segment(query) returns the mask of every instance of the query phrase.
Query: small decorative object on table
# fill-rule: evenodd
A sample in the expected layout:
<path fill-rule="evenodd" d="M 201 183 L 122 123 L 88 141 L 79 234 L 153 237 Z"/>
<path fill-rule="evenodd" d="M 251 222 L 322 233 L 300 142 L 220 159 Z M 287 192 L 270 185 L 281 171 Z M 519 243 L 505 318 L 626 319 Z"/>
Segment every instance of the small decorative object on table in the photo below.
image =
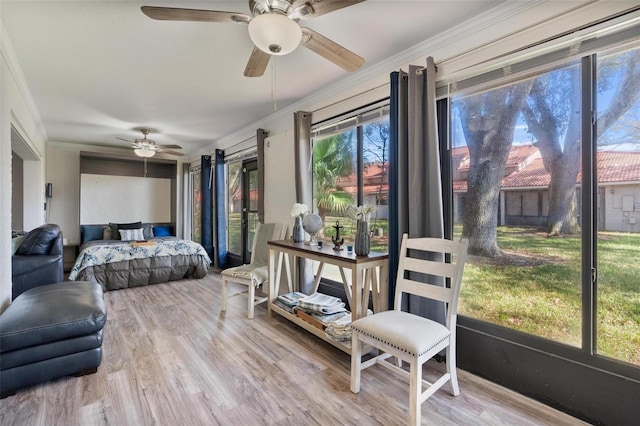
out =
<path fill-rule="evenodd" d="M 342 247 L 341 247 L 344 242 L 344 238 L 340 238 L 340 230 L 344 227 L 340 225 L 339 221 L 336 221 L 336 225 L 332 227 L 336 228 L 336 233 L 335 237 L 332 237 L 332 241 L 334 245 L 333 249 L 336 250 L 342 250 Z"/>
<path fill-rule="evenodd" d="M 348 210 L 349 215 L 353 218 L 357 220 L 357 227 L 354 245 L 354 251 L 357 256 L 367 256 L 370 251 L 369 217 L 373 211 L 377 208 L 373 205 L 366 205 L 364 206 L 353 207 Z"/>
<path fill-rule="evenodd" d="M 310 241 L 307 243 L 311 246 L 317 246 L 318 242 L 316 234 L 323 226 L 323 222 L 320 216 L 314 213 L 310 213 L 303 218 L 302 224 L 304 231 L 310 234 Z"/>
<path fill-rule="evenodd" d="M 304 231 L 302 222 L 304 215 L 308 213 L 309 211 L 308 207 L 304 204 L 299 203 L 295 203 L 292 207 L 291 211 L 291 215 L 295 221 L 294 225 L 292 229 L 292 237 L 294 242 L 303 242 L 305 238 L 304 235 Z"/>

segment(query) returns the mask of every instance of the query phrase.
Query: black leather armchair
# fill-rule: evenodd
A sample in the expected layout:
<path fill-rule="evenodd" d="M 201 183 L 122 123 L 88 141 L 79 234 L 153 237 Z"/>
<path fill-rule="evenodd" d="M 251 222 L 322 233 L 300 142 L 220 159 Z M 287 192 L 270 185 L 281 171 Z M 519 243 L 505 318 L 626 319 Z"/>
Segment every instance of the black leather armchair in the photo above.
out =
<path fill-rule="evenodd" d="M 62 282 L 63 278 L 63 235 L 58 225 L 54 224 L 45 224 L 29 232 L 12 257 L 12 298 L 14 299 L 26 290 L 43 285 Z"/>

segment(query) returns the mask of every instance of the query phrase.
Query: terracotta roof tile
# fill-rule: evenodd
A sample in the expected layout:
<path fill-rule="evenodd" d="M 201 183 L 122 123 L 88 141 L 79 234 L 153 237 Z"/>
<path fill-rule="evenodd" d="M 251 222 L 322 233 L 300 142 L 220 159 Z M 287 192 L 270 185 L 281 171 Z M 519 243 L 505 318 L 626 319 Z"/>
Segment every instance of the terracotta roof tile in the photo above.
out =
<path fill-rule="evenodd" d="M 640 182 L 640 153 L 634 152 L 600 151 L 597 155 L 598 167 L 597 174 L 599 183 L 630 182 Z M 537 148 L 529 144 L 530 149 L 520 149 L 512 152 L 508 160 L 508 164 L 516 165 L 515 159 L 533 159 L 521 169 L 512 173 L 504 178 L 502 184 L 502 188 L 547 187 L 550 182 L 550 176 L 545 169 L 541 157 L 536 152 Z M 467 179 L 460 179 L 453 182 L 454 191 L 467 191 Z M 582 180 L 580 171 L 577 178 L 577 184 Z"/>

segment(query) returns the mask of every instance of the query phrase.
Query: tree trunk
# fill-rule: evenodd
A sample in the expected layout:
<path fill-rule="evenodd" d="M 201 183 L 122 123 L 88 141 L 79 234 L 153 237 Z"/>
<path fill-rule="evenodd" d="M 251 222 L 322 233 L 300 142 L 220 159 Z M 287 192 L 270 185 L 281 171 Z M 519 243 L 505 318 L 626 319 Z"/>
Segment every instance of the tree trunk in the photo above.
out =
<path fill-rule="evenodd" d="M 527 81 L 478 95 L 471 96 L 459 102 L 460 120 L 469 151 L 470 162 L 467 183 L 467 192 L 464 204 L 462 235 L 470 239 L 469 254 L 491 257 L 499 256 L 501 252 L 497 242 L 498 209 L 501 186 L 506 164 L 513 140 L 516 121 L 533 82 Z"/>
<path fill-rule="evenodd" d="M 548 236 L 556 236 L 562 234 L 574 234 L 580 231 L 576 193 L 577 178 L 580 170 L 582 137 L 581 132 L 582 115 L 581 110 L 581 81 L 580 70 L 577 66 L 545 75 L 536 79 L 529 96 L 531 104 L 525 104 L 523 111 L 530 133 L 536 138 L 536 145 L 540 151 L 545 168 L 550 175 L 550 182 L 548 190 L 549 202 L 549 214 L 547 224 Z M 640 80 L 636 69 L 640 59 L 640 50 L 625 53 L 624 64 L 615 64 L 623 69 L 621 79 L 611 103 L 598 119 L 598 131 L 600 135 L 634 105 L 640 94 Z"/>
<path fill-rule="evenodd" d="M 551 168 L 551 181 L 549 187 L 549 213 L 547 225 L 548 236 L 557 236 L 561 234 L 574 234 L 579 233 L 580 227 L 577 219 L 576 180 L 577 172 L 564 167 L 564 165 L 556 161 Z"/>
<path fill-rule="evenodd" d="M 507 143 L 494 143 L 492 153 L 487 152 L 483 154 L 492 156 L 492 161 L 482 161 L 470 167 L 468 179 L 468 188 L 464 203 L 463 224 L 462 235 L 469 238 L 470 244 L 469 250 L 470 254 L 491 257 L 499 256 L 501 252 L 497 244 L 497 230 L 498 208 L 501 180 L 502 180 L 511 142 L 510 138 Z M 486 147 L 492 144 L 482 144 Z M 506 146 L 506 150 L 502 149 Z"/>

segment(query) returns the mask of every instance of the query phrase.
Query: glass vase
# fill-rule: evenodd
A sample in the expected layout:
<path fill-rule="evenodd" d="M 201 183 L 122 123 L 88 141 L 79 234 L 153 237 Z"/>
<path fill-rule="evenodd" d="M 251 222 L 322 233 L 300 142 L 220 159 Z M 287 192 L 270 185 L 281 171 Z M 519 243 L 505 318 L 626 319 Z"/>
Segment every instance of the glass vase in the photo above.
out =
<path fill-rule="evenodd" d="M 354 251 L 357 256 L 367 256 L 370 251 L 370 241 L 369 226 L 369 222 L 365 220 L 358 220 L 354 246 Z"/>
<path fill-rule="evenodd" d="M 292 237 L 294 242 L 304 242 L 305 238 L 305 233 L 302 224 L 302 217 L 300 216 L 296 216 L 295 218 L 295 222 L 292 231 Z"/>

